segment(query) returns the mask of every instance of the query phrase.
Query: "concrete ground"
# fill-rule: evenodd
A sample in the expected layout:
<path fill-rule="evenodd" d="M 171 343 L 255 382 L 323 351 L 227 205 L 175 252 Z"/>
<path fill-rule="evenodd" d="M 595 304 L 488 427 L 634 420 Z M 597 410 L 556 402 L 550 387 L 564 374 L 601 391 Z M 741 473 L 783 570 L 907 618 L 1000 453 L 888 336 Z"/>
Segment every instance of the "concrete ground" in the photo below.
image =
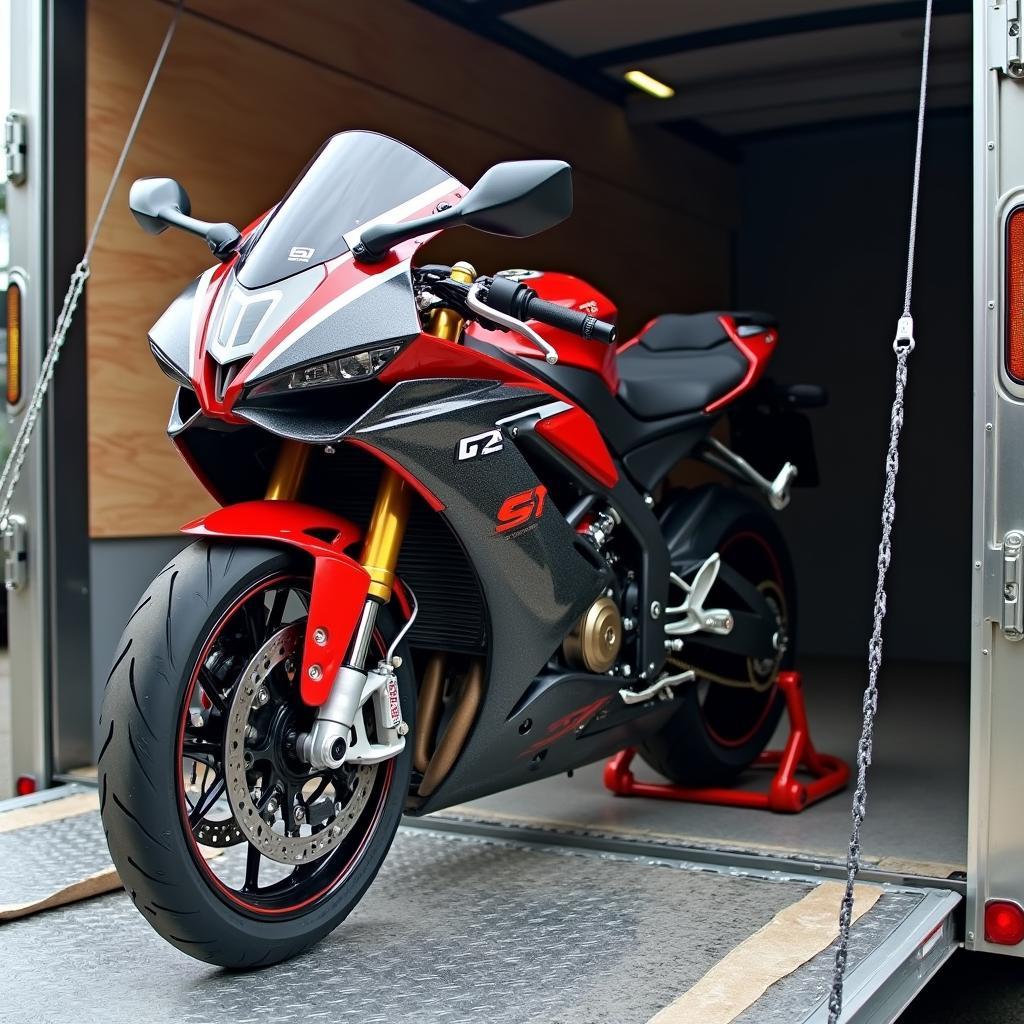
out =
<path fill-rule="evenodd" d="M 1024 963 L 1018 958 L 960 951 L 956 953 L 899 1019 L 899 1024 L 1022 1024 L 1024 1020 Z"/>

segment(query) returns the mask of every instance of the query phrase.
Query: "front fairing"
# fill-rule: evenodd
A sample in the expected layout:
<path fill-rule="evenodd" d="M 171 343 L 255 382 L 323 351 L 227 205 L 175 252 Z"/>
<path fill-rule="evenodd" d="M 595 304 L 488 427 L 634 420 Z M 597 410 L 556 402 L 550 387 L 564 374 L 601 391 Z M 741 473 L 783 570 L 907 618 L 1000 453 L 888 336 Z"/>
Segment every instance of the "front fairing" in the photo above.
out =
<path fill-rule="evenodd" d="M 151 349 L 166 374 L 193 391 L 204 415 L 237 424 L 245 421 L 245 407 L 274 389 L 287 389 L 290 375 L 342 355 L 404 344 L 419 333 L 421 327 L 412 284 L 411 261 L 417 249 L 433 236 L 429 233 L 401 244 L 380 264 L 359 264 L 350 251 L 360 232 L 373 222 L 406 220 L 424 216 L 443 203 L 456 203 L 466 190 L 455 178 L 407 146 L 374 133 L 348 132 L 331 138 L 294 184 L 285 199 L 247 232 L 240 251 L 231 261 L 208 270 L 181 293 L 150 331 Z"/>

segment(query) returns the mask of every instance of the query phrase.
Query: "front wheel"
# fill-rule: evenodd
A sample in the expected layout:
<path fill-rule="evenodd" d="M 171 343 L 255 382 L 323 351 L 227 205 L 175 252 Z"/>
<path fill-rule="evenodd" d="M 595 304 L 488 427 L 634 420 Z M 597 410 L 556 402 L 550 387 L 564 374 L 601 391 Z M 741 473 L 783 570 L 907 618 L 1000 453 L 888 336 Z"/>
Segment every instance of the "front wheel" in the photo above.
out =
<path fill-rule="evenodd" d="M 310 727 L 315 713 L 298 698 L 302 645 L 311 583 L 309 563 L 299 553 L 254 545 L 198 542 L 185 549 L 154 580 L 125 629 L 103 701 L 99 766 L 102 817 L 112 859 L 134 902 L 155 930 L 176 947 L 198 959 L 233 969 L 271 964 L 295 955 L 325 936 L 349 914 L 375 876 L 393 840 L 407 794 L 411 769 L 411 742 L 392 759 L 376 764 L 347 764 L 337 771 L 316 771 L 295 754 L 295 737 Z M 397 674 L 403 717 L 411 728 L 415 694 L 406 656 Z M 386 607 L 379 613 L 371 660 L 382 656 L 395 629 Z M 367 737 L 374 737 L 373 700 L 362 710 Z"/>

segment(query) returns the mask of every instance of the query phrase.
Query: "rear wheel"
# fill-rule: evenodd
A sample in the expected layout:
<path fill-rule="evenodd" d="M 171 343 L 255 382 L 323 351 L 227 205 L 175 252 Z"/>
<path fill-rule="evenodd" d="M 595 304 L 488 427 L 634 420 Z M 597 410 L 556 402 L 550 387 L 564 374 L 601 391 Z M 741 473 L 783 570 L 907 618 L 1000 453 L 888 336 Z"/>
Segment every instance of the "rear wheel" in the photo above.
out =
<path fill-rule="evenodd" d="M 783 540 L 772 522 L 759 513 L 750 513 L 731 522 L 712 549 L 718 551 L 723 562 L 758 590 L 775 623 L 779 644 L 775 657 L 755 658 L 701 645 L 700 633 L 687 637 L 682 652 L 669 658 L 669 666 L 676 670 L 694 669 L 698 680 L 680 697 L 680 707 L 663 729 L 640 747 L 640 754 L 655 770 L 681 786 L 727 785 L 765 749 L 775 730 L 785 703 L 777 686 L 778 671 L 794 665 L 796 595 L 791 565 Z M 740 598 L 720 576 L 706 602 L 707 607 L 735 608 Z"/>
<path fill-rule="evenodd" d="M 127 626 L 105 694 L 101 723 L 105 740 L 100 760 L 102 814 L 111 854 L 123 882 L 146 919 L 166 940 L 198 959 L 228 967 L 262 966 L 293 956 L 322 938 L 348 915 L 374 877 L 392 841 L 406 797 L 411 769 L 411 743 L 395 757 L 378 764 L 348 764 L 336 771 L 320 772 L 303 763 L 294 750 L 296 736 L 311 726 L 314 712 L 299 699 L 298 683 L 310 585 L 309 566 L 297 553 L 249 545 L 212 545 L 201 541 L 184 550 L 153 582 Z M 410 727 L 415 695 L 407 667 L 398 670 L 401 707 Z M 381 657 L 394 627 L 386 609 L 381 609 L 371 659 Z M 374 739 L 372 701 L 363 710 L 367 738 Z"/>

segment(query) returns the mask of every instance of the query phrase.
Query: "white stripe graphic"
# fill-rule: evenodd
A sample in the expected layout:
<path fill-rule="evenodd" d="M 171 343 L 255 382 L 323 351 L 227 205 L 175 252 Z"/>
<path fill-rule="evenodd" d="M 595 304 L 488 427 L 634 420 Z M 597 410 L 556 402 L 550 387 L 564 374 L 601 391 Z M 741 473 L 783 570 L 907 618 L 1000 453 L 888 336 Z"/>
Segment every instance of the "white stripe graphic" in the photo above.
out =
<path fill-rule="evenodd" d="M 379 273 L 369 276 L 334 299 L 312 315 L 283 339 L 246 374 L 246 381 L 253 381 L 286 350 L 307 333 L 344 307 L 365 295 L 381 284 L 410 271 L 410 261 L 403 261 L 395 266 Z"/>
<path fill-rule="evenodd" d="M 188 359 L 188 370 L 190 379 L 194 377 L 196 361 L 200 342 L 199 331 L 199 322 L 201 313 L 205 306 L 205 300 L 211 278 L 217 268 L 212 266 L 200 276 L 195 294 L 191 311 L 189 334 Z"/>
<path fill-rule="evenodd" d="M 359 226 L 343 236 L 350 249 L 354 249 L 364 231 L 379 223 L 398 222 L 463 186 L 457 179 L 450 178 L 400 205 L 393 208 Z"/>

